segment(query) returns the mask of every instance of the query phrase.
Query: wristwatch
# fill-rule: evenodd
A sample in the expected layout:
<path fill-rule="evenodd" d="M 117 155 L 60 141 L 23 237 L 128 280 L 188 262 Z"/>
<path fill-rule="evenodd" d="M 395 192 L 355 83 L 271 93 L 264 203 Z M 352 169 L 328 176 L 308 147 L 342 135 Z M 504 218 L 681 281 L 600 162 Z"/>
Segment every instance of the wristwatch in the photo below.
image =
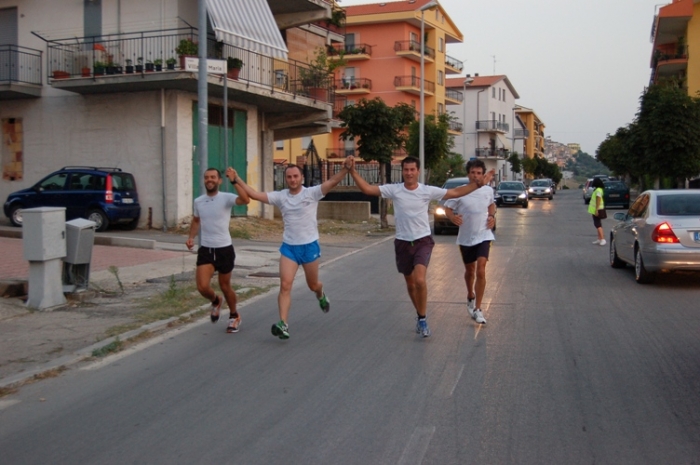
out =
<path fill-rule="evenodd" d="M 237 183 L 237 179 L 235 179 L 231 181 L 230 179 L 230 182 L 233 186 L 234 185 Z"/>

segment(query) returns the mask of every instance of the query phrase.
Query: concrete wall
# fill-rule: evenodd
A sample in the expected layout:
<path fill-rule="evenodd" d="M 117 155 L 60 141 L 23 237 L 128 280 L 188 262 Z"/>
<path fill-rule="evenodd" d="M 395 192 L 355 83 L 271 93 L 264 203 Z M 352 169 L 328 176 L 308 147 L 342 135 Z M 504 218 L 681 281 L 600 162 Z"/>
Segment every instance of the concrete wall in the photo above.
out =
<path fill-rule="evenodd" d="M 318 206 L 317 219 L 329 219 L 347 221 L 366 221 L 371 218 L 370 211 L 370 202 L 345 202 L 321 201 Z M 274 218 L 281 218 L 281 214 L 278 208 L 274 206 Z"/>

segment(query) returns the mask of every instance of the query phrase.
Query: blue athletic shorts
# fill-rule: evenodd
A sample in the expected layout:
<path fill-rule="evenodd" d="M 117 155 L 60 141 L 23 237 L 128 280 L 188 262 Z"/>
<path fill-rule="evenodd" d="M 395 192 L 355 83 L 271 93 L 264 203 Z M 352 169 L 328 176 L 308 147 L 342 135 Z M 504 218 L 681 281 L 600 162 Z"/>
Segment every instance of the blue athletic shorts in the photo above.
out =
<path fill-rule="evenodd" d="M 317 240 L 311 243 L 302 245 L 290 245 L 283 242 L 279 250 L 281 254 L 300 265 L 310 263 L 318 259 L 321 255 L 320 246 Z"/>

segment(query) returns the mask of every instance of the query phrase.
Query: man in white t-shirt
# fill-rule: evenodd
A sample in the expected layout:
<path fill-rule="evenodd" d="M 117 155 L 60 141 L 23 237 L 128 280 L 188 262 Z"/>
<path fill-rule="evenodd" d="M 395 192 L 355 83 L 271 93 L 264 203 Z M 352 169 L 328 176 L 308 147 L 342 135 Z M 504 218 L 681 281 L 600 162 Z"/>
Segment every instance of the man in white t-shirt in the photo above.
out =
<path fill-rule="evenodd" d="M 495 214 L 496 210 L 493 188 L 484 184 L 485 165 L 482 160 L 477 159 L 467 162 L 466 167 L 470 183 L 480 187 L 470 195 L 456 199 L 448 200 L 445 204 L 446 215 L 455 225 L 459 226 L 457 241 L 465 268 L 464 277 L 468 293 L 467 298 L 467 306 L 470 316 L 479 324 L 487 324 L 482 311 L 482 301 L 486 286 L 486 265 L 488 261 L 491 243 L 495 238 L 491 229 L 495 226 Z"/>
<path fill-rule="evenodd" d="M 354 168 L 354 159 L 350 156 L 351 174 L 358 188 L 367 195 L 379 196 L 393 200 L 396 235 L 394 242 L 397 270 L 404 275 L 409 296 L 417 313 L 416 332 L 425 338 L 431 335 L 427 320 L 427 286 L 426 281 L 427 269 L 434 244 L 429 221 L 429 206 L 431 201 L 436 200 L 456 198 L 469 194 L 478 188 L 471 184 L 452 189 L 445 189 L 418 183 L 421 163 L 414 157 L 406 157 L 401 163 L 404 182 L 400 184 L 389 184 L 378 186 L 371 185 L 364 180 Z M 484 179 L 490 180 L 494 172 L 489 172 Z"/>
<path fill-rule="evenodd" d="M 278 302 L 280 321 L 271 326 L 271 333 L 281 339 L 289 339 L 288 313 L 291 306 L 291 291 L 294 279 L 299 267 L 302 266 L 309 289 L 314 292 L 324 313 L 330 311 L 330 302 L 323 289 L 323 284 L 318 278 L 320 251 L 317 217 L 318 202 L 347 175 L 349 170 L 345 167 L 320 185 L 307 188 L 303 186 L 303 176 L 300 166 L 289 164 L 285 170 L 285 178 L 288 188 L 280 191 L 268 192 L 258 192 L 243 182 L 240 183 L 252 199 L 278 207 L 282 215 L 284 225 L 283 242 L 280 248 L 280 287 Z"/>
<path fill-rule="evenodd" d="M 194 213 L 186 245 L 191 251 L 194 246 L 194 238 L 200 232 L 200 246 L 197 252 L 196 281 L 198 290 L 201 295 L 211 301 L 210 316 L 212 323 L 216 323 L 219 319 L 222 302 L 222 296 L 217 296 L 211 285 L 211 279 L 215 271 L 218 272 L 219 286 L 228 305 L 230 314 L 226 333 L 238 332 L 241 320 L 236 308 L 237 298 L 231 284 L 231 273 L 235 264 L 235 254 L 229 228 L 231 216 L 231 210 L 234 205 L 245 205 L 249 203 L 249 197 L 237 181 L 237 172 L 229 166 L 225 174 L 236 189 L 239 195 L 218 191 L 223 179 L 217 168 L 208 168 L 204 173 L 205 194 L 194 199 Z"/>

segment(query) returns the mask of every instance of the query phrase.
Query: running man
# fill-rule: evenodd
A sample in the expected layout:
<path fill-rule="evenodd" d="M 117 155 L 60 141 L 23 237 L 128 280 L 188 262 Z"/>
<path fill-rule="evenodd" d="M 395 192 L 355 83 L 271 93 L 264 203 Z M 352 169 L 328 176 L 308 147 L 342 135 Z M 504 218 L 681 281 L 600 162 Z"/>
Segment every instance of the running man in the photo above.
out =
<path fill-rule="evenodd" d="M 197 289 L 202 296 L 211 301 L 210 316 L 212 323 L 216 323 L 219 319 L 222 302 L 222 297 L 217 295 L 211 286 L 211 279 L 215 271 L 218 272 L 219 285 L 230 311 L 227 333 L 238 332 L 241 322 L 241 318 L 236 309 L 237 300 L 235 292 L 231 286 L 231 273 L 234 267 L 235 255 L 229 228 L 231 216 L 231 208 L 235 205 L 247 205 L 250 200 L 248 195 L 237 180 L 237 172 L 229 166 L 226 171 L 226 176 L 236 189 L 239 195 L 218 191 L 222 181 L 221 173 L 215 168 L 208 168 L 204 173 L 205 194 L 194 199 L 194 213 L 186 245 L 191 251 L 194 246 L 194 239 L 200 231 L 200 246 L 197 252 L 196 275 Z"/>
<path fill-rule="evenodd" d="M 482 301 L 486 286 L 486 265 L 488 261 L 491 242 L 495 239 L 492 230 L 495 225 L 496 206 L 494 202 L 494 192 L 492 187 L 484 184 L 485 166 L 482 160 L 477 159 L 469 161 L 466 165 L 466 170 L 471 184 L 478 186 L 477 190 L 470 195 L 455 199 L 448 200 L 445 204 L 446 216 L 456 225 L 460 227 L 456 242 L 459 246 L 460 251 L 465 268 L 464 277 L 468 293 L 467 298 L 467 306 L 470 316 L 479 324 L 487 324 L 481 309 Z"/>
<path fill-rule="evenodd" d="M 319 259 L 321 255 L 317 219 L 318 202 L 346 176 L 349 170 L 347 166 L 320 185 L 307 188 L 303 186 L 303 176 L 300 166 L 289 164 L 285 170 L 285 178 L 288 188 L 280 191 L 270 192 L 258 192 L 239 179 L 239 184 L 245 189 L 249 197 L 255 200 L 278 207 L 282 215 L 284 225 L 283 240 L 280 250 L 281 255 L 279 264 L 280 286 L 278 298 L 279 321 L 271 327 L 272 334 L 282 339 L 290 338 L 288 320 L 291 303 L 291 292 L 294 279 L 299 267 L 303 268 L 308 288 L 315 293 L 322 311 L 326 314 L 330 309 L 330 301 L 323 290 L 323 284 L 319 279 Z"/>
<path fill-rule="evenodd" d="M 367 195 L 379 196 L 393 200 L 396 234 L 394 243 L 397 269 L 405 278 L 408 293 L 417 314 L 416 332 L 424 337 L 429 337 L 431 333 L 427 321 L 427 286 L 426 281 L 427 269 L 434 244 L 429 221 L 429 206 L 431 201 L 436 200 L 457 198 L 471 193 L 479 187 L 472 183 L 452 189 L 445 189 L 418 183 L 421 163 L 414 157 L 406 157 L 401 163 L 404 183 L 388 184 L 379 186 L 371 185 L 364 180 L 354 168 L 354 157 L 349 157 L 352 177 L 360 190 Z M 489 182 L 494 174 L 491 170 L 484 178 L 484 182 Z"/>

